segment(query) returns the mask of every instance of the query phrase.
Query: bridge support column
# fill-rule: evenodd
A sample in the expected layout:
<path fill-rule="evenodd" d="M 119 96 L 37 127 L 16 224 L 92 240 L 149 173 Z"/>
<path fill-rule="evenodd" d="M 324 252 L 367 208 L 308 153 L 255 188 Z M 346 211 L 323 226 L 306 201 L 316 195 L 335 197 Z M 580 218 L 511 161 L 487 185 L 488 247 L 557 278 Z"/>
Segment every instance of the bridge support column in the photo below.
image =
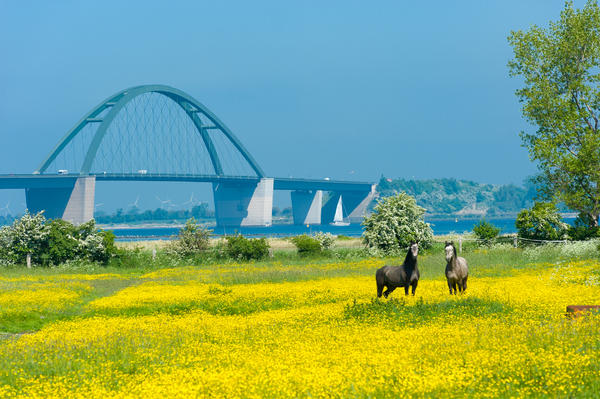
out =
<path fill-rule="evenodd" d="M 26 189 L 26 199 L 27 207 L 30 212 L 35 213 L 44 210 L 45 217 L 50 219 L 61 218 L 72 223 L 77 224 L 85 223 L 93 218 L 94 208 L 95 182 L 95 177 L 82 177 L 76 179 L 72 187 L 49 188 L 30 188 Z"/>
<path fill-rule="evenodd" d="M 347 217 L 350 223 L 361 223 L 365 216 L 368 206 L 374 198 L 376 193 L 376 185 L 372 185 L 371 191 L 366 193 L 364 192 L 351 192 L 343 195 L 343 201 L 349 213 Z"/>
<path fill-rule="evenodd" d="M 313 191 L 291 191 L 291 197 L 293 217 L 294 224 L 299 225 L 317 225 L 321 224 L 322 192 L 321 190 L 317 190 Z"/>
<path fill-rule="evenodd" d="M 341 194 L 340 192 L 335 192 L 331 191 L 333 192 L 329 192 L 329 197 L 326 203 L 323 205 L 321 215 L 321 224 L 329 224 L 333 222 L 337 205 Z"/>
<path fill-rule="evenodd" d="M 274 178 L 263 178 L 256 183 L 235 183 L 227 182 L 213 183 L 213 191 L 216 215 L 217 226 L 270 226 L 272 221 L 273 188 Z"/>
<path fill-rule="evenodd" d="M 363 220 L 368 206 L 373 199 L 376 193 L 375 189 L 376 185 L 373 184 L 370 191 L 352 191 L 330 192 L 330 196 L 327 202 L 323 206 L 321 219 L 323 224 L 328 224 L 333 222 L 336 209 L 340 196 L 342 199 L 343 214 L 344 220 L 353 223 L 359 223 Z"/>

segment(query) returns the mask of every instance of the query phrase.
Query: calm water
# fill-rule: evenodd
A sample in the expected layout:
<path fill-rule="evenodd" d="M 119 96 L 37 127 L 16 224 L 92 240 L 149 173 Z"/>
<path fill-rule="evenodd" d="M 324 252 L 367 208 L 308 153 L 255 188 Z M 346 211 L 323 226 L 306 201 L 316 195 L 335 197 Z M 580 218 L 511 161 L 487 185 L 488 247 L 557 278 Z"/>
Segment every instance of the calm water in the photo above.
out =
<path fill-rule="evenodd" d="M 363 230 L 361 224 L 352 224 L 348 226 L 328 226 L 330 225 L 316 226 L 276 225 L 269 227 L 251 227 L 229 228 L 213 228 L 213 235 L 231 235 L 237 233 L 247 236 L 283 237 L 304 234 L 309 234 L 317 232 L 328 232 L 337 235 L 343 235 L 353 237 L 357 237 L 361 235 Z M 167 239 L 178 233 L 179 228 L 171 227 L 161 227 L 159 228 L 121 228 L 113 230 L 118 240 L 161 239 Z M 452 233 L 462 233 L 472 231 L 473 226 L 479 222 L 478 220 L 426 220 L 431 226 L 435 235 L 440 235 Z M 514 218 L 506 218 L 502 219 L 488 219 L 489 222 L 500 228 L 502 234 L 515 233 L 516 231 Z M 565 222 L 572 223 L 573 218 L 564 218 Z"/>

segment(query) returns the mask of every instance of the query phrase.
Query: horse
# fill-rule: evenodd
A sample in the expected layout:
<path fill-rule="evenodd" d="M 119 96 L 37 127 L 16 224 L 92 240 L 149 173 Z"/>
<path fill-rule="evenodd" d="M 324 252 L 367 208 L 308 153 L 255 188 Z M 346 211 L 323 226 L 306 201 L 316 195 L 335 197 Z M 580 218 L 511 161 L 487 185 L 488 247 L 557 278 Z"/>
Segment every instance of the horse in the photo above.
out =
<path fill-rule="evenodd" d="M 417 265 L 418 246 L 417 242 L 413 242 L 410 247 L 406 255 L 404 262 L 401 266 L 397 266 L 385 265 L 376 271 L 377 295 L 378 299 L 383 294 L 386 299 L 397 287 L 404 287 L 405 295 L 408 295 L 409 290 L 409 286 L 412 287 L 412 294 L 414 297 L 420 275 Z M 387 290 L 383 293 L 383 288 L 387 286 Z"/>
<path fill-rule="evenodd" d="M 456 249 L 453 242 L 445 242 L 445 256 L 447 263 L 445 272 L 450 293 L 450 295 L 457 294 L 457 286 L 460 293 L 464 293 L 467 287 L 468 269 L 467 261 L 462 257 L 458 257 Z"/>

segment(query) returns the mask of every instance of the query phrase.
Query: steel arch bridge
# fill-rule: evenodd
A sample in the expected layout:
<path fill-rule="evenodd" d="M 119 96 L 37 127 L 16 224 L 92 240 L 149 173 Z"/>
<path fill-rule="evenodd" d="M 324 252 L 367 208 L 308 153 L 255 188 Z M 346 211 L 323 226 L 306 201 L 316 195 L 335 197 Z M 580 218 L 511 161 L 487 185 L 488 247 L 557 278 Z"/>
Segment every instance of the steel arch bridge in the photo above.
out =
<path fill-rule="evenodd" d="M 202 175 L 224 176 L 233 174 L 224 172 L 222 159 L 224 154 L 219 154 L 215 141 L 220 138 L 226 140 L 225 144 L 230 144 L 247 163 L 251 172 L 246 175 L 261 178 L 265 176 L 262 169 L 231 130 L 213 113 L 201 103 L 189 95 L 177 89 L 162 85 L 144 85 L 123 90 L 111 96 L 88 112 L 58 143 L 34 173 L 44 174 L 52 165 L 58 166 L 58 158 L 61 153 L 68 151 L 70 145 L 75 146 L 75 139 L 79 137 L 83 142 L 87 142 L 88 147 L 78 172 L 82 175 L 99 174 L 97 158 L 102 145 L 112 136 L 121 142 L 107 144 L 122 144 L 123 134 L 135 135 L 138 140 L 135 144 L 148 144 L 148 130 L 159 134 L 149 127 L 156 128 L 157 122 L 161 117 L 178 118 L 177 123 L 182 130 L 195 130 L 196 136 L 188 134 L 183 136 L 188 140 L 178 144 L 180 149 L 195 148 L 202 150 L 194 155 L 202 155 L 204 151 L 210 160 L 212 171 L 207 170 L 203 173 L 195 173 Z M 140 107 L 143 112 L 142 119 L 155 119 L 147 123 L 127 123 L 124 119 L 133 119 L 127 113 L 138 113 Z M 150 171 L 154 174 L 164 175 L 173 174 L 192 174 L 187 171 L 177 171 L 181 173 L 171 173 L 167 170 L 140 168 L 138 170 Z M 183 138 L 175 132 L 166 132 L 171 134 L 151 138 L 174 141 Z M 158 95 L 167 100 L 167 105 L 154 103 L 148 108 L 152 95 Z M 161 128 L 172 128 L 175 122 L 163 119 Z M 130 152 L 120 154 L 133 158 L 135 146 L 129 146 Z M 121 167 L 116 173 L 126 174 L 136 171 Z M 136 106 L 136 100 L 146 101 L 143 107 Z M 200 139 L 204 148 L 198 148 L 199 141 L 193 139 Z M 159 144 L 165 147 L 164 143 L 151 143 L 155 146 Z M 174 157 L 180 154 L 169 154 Z M 77 160 L 73 160 L 73 164 L 77 164 Z M 223 152 L 229 150 L 223 147 Z M 69 170 L 64 168 L 56 170 Z M 156 107 L 161 107 L 157 112 Z M 203 161 L 197 159 L 191 161 Z M 145 143 L 140 142 L 145 139 Z"/>
<path fill-rule="evenodd" d="M 369 183 L 267 177 L 261 167 L 231 130 L 207 107 L 183 91 L 165 85 L 142 85 L 123 90 L 107 98 L 84 115 L 60 140 L 32 175 L 0 175 L 0 188 L 25 188 L 28 208 L 32 211 L 45 210 L 48 217 L 61 217 L 79 223 L 93 218 L 95 181 L 180 181 L 212 183 L 218 224 L 227 226 L 250 225 L 271 225 L 271 220 L 273 190 L 291 190 L 294 221 L 298 224 L 316 224 L 331 222 L 337 204 L 343 195 L 346 219 L 359 219 L 374 193 L 373 185 Z M 330 201 L 323 207 L 322 191 L 331 191 Z"/>

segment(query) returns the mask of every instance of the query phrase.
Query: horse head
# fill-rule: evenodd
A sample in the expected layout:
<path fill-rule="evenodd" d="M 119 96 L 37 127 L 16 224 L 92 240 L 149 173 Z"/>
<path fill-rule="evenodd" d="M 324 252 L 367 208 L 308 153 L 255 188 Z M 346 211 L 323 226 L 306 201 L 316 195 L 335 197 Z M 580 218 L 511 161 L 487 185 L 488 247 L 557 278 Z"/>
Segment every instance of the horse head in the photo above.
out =
<path fill-rule="evenodd" d="M 418 243 L 416 242 L 412 242 L 410 246 L 410 251 L 413 257 L 413 258 L 417 258 L 418 252 Z"/>
<path fill-rule="evenodd" d="M 451 262 L 452 258 L 456 256 L 456 249 L 453 242 L 451 241 L 445 243 L 445 255 L 447 262 Z"/>

